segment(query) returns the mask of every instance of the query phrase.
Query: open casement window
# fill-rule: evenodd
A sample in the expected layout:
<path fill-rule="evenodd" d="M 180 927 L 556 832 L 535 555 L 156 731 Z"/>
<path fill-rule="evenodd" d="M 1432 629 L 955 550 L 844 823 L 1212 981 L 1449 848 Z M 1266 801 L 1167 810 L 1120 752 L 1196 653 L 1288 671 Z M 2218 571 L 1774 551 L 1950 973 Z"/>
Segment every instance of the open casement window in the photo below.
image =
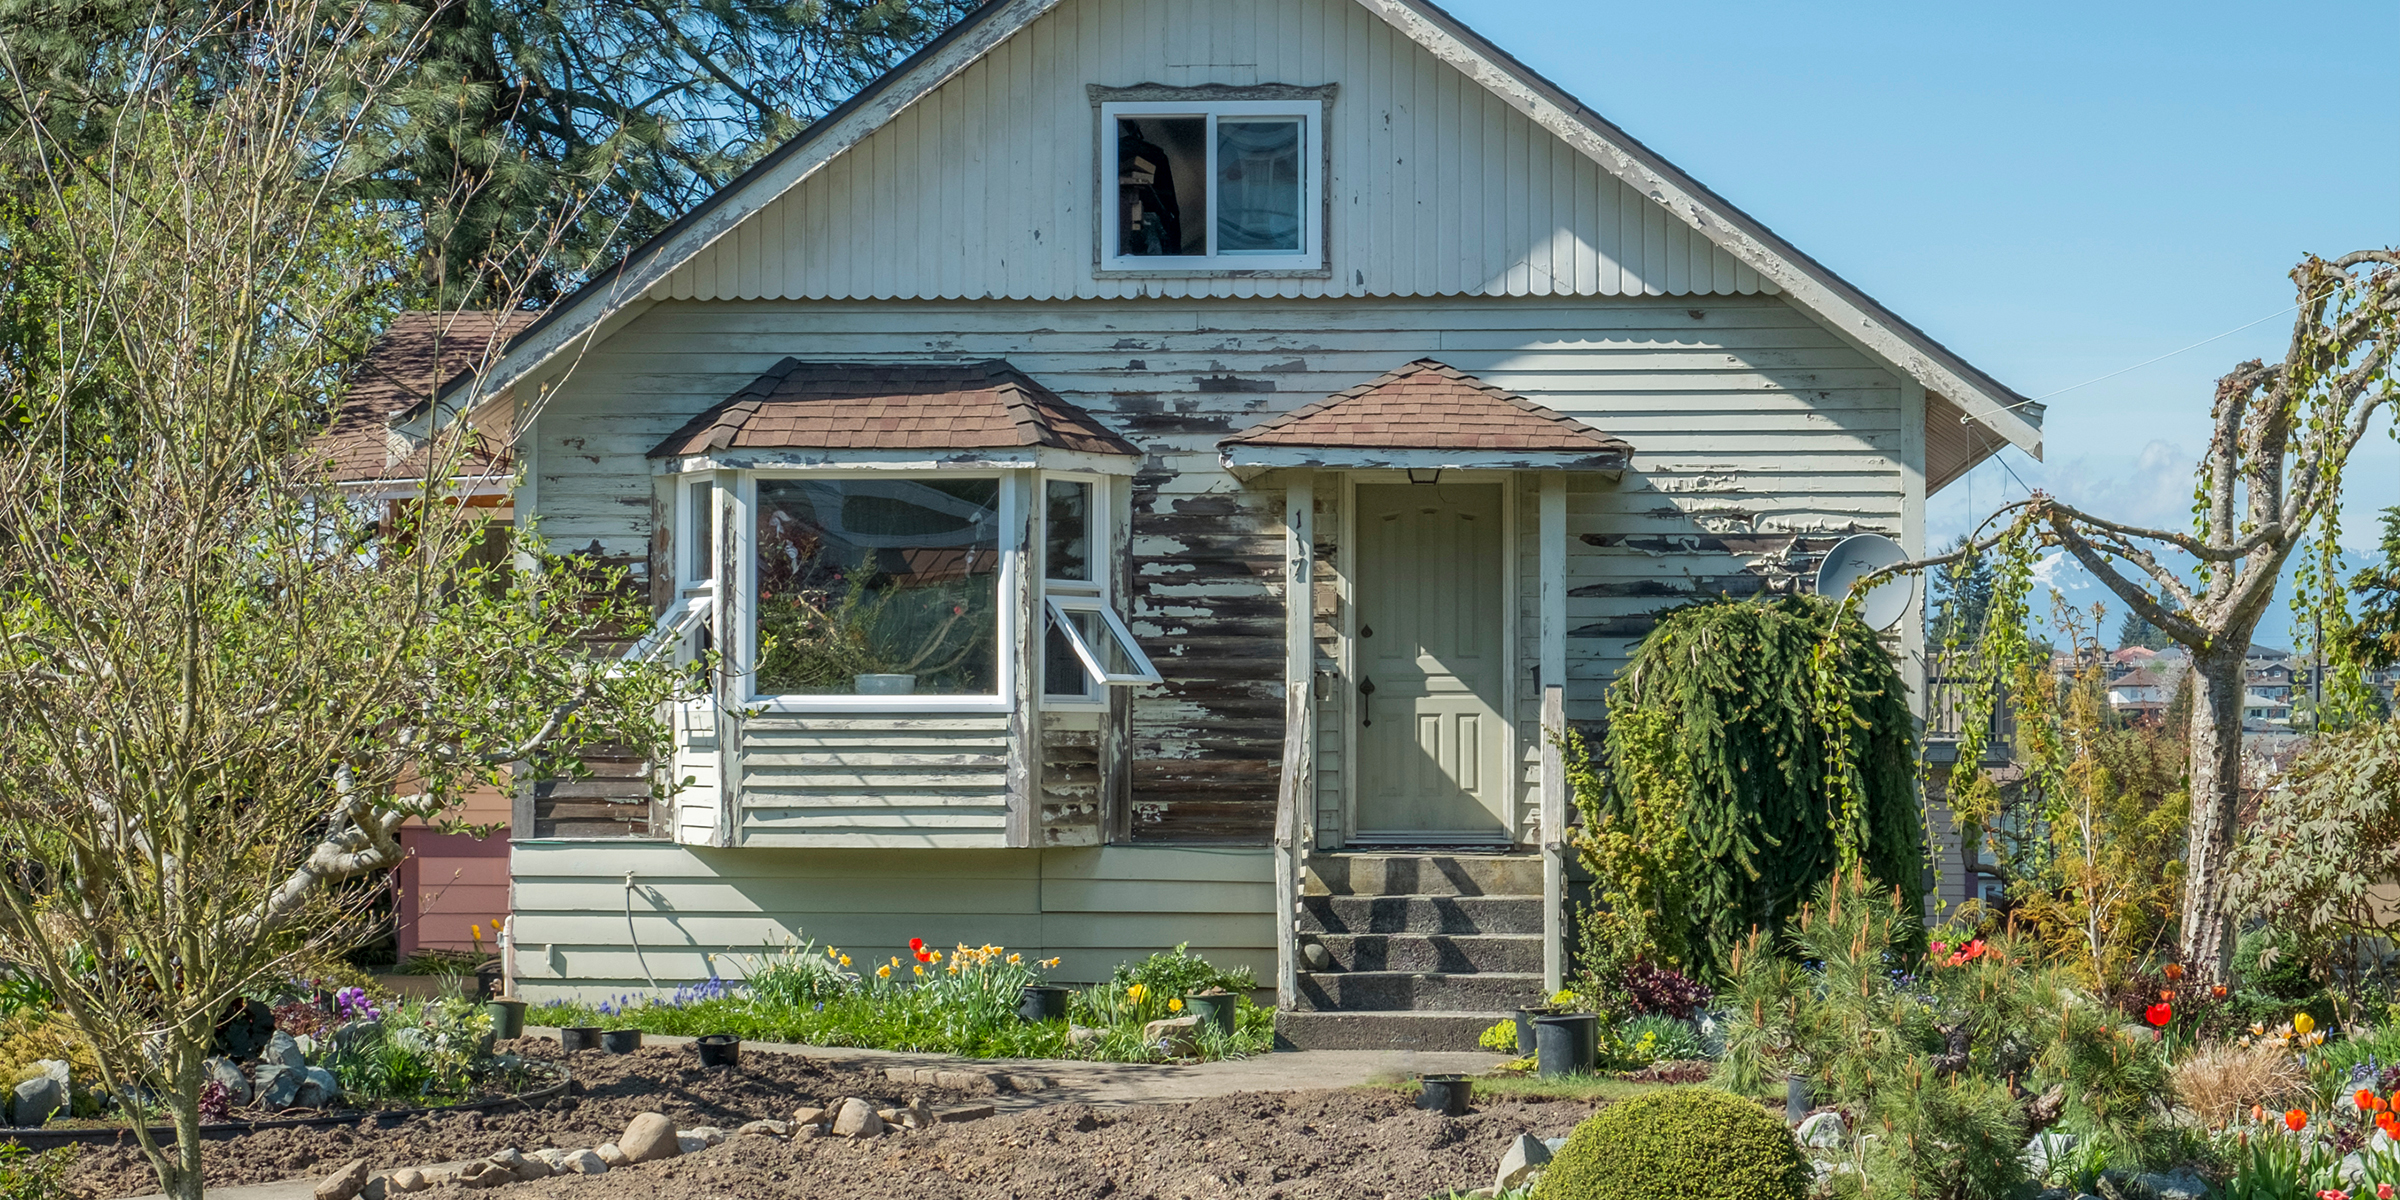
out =
<path fill-rule="evenodd" d="M 753 695 L 787 709 L 966 707 L 1003 704 L 1004 556 L 1001 551 L 1007 489 L 998 475 L 849 473 L 754 479 L 750 541 Z"/>
<path fill-rule="evenodd" d="M 1115 102 L 1102 104 L 1103 193 L 1115 202 L 1103 208 L 1101 269 L 1124 271 L 1321 270 L 1321 101 L 1293 101 Z"/>
<path fill-rule="evenodd" d="M 716 493 L 714 481 L 705 474 L 681 477 L 677 482 L 676 545 L 677 607 L 692 606 L 696 612 L 682 633 L 681 651 L 689 660 L 713 649 L 712 611 L 716 585 L 717 548 Z"/>
<path fill-rule="evenodd" d="M 1045 690 L 1050 698 L 1100 696 L 1098 689 L 1110 685 L 1128 686 L 1162 681 L 1158 671 L 1136 643 L 1123 621 L 1099 598 L 1050 595 L 1046 601 L 1049 617 L 1045 659 Z"/>

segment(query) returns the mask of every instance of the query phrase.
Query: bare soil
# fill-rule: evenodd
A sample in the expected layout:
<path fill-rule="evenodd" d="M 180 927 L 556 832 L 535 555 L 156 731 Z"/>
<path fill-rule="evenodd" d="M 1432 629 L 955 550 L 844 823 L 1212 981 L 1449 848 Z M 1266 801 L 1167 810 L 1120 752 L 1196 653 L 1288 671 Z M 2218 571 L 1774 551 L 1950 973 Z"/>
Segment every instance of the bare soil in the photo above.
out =
<path fill-rule="evenodd" d="M 1099 1109 L 1076 1102 L 868 1140 L 745 1137 L 681 1158 L 615 1170 L 596 1178 L 565 1177 L 506 1186 L 489 1194 L 509 1200 L 782 1200 L 1227 1200 L 1236 1199 L 1416 1200 L 1489 1184 L 1500 1154 L 1519 1132 L 1557 1137 L 1597 1107 L 1587 1100 L 1484 1103 L 1462 1119 L 1421 1111 L 1399 1091 L 1363 1089 L 1234 1094 L 1194 1102 Z M 649 1048 L 633 1056 L 573 1055 L 574 1093 L 544 1111 L 413 1119 L 391 1129 L 278 1130 L 211 1145 L 207 1151 L 211 1186 L 287 1179 L 363 1155 L 379 1170 L 475 1157 L 504 1147 L 589 1146 L 614 1139 L 636 1112 L 660 1111 L 684 1127 L 714 1125 L 726 1129 L 853 1094 L 893 1104 L 918 1096 L 939 1108 L 991 1095 L 898 1084 L 867 1068 L 778 1055 L 747 1054 L 733 1071 L 702 1070 L 688 1048 Z M 137 1195 L 157 1190 L 148 1167 L 133 1149 L 86 1150 L 75 1181 L 95 1196 Z M 508 1047 L 529 1056 L 558 1057 L 555 1043 L 530 1040 Z"/>

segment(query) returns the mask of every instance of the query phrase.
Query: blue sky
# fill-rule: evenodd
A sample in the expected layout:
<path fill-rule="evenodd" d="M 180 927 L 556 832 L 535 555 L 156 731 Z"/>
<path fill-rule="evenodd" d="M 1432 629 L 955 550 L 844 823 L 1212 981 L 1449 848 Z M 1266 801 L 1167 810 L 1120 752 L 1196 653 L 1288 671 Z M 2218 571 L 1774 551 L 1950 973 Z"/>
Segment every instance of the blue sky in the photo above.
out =
<path fill-rule="evenodd" d="M 2400 244 L 2400 2 L 2085 3 L 1604 4 L 1541 0 L 1450 0 L 1451 11 L 1851 281 L 2004 382 L 2048 404 L 2045 463 L 2013 451 L 1932 498 L 1929 532 L 1944 541 L 2027 483 L 2126 520 L 2183 526 L 2214 379 L 2240 359 L 2281 356 L 2290 321 L 2283 316 L 2102 382 L 2079 385 L 2276 313 L 2293 303 L 2287 273 L 2301 255 Z M 2379 435 L 2352 466 L 2346 544 L 2372 547 L 2375 510 L 2400 503 L 2400 448 Z"/>

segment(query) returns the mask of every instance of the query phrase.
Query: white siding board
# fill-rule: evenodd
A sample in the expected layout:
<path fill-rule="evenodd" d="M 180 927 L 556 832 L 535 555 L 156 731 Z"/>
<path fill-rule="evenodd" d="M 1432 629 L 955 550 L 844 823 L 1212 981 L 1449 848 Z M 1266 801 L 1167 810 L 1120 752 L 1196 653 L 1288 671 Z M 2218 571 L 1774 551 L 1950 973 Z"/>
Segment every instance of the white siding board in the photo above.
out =
<path fill-rule="evenodd" d="M 1194 850 L 1117 847 L 1073 850 L 696 850 L 653 842 L 526 841 L 513 846 L 512 875 L 518 978 L 523 993 L 536 1000 L 575 995 L 598 997 L 646 987 L 652 977 L 664 988 L 705 977 L 712 970 L 733 979 L 796 937 L 842 948 L 865 970 L 905 949 L 912 936 L 936 945 L 999 943 L 1030 957 L 1061 956 L 1055 979 L 1085 983 L 1105 978 L 1112 966 L 1185 942 L 1212 961 L 1266 971 L 1273 963 L 1271 863 L 1265 850 Z"/>
<path fill-rule="evenodd" d="M 659 294 L 686 299 L 863 298 L 1149 298 L 1281 296 L 1732 294 L 1757 290 L 1757 275 L 1524 115 L 1351 0 L 1227 0 L 1211 23 L 1182 0 L 1066 0 L 791 189 L 745 226 L 673 273 Z M 1095 114 L 1083 87 L 1143 82 L 1339 84 L 1326 134 L 1332 139 L 1328 271 L 1321 277 L 1096 277 L 1091 264 L 1095 222 Z M 1186 24 L 1207 25 L 1208 57 L 1250 57 L 1255 64 L 1173 65 L 1168 55 Z"/>

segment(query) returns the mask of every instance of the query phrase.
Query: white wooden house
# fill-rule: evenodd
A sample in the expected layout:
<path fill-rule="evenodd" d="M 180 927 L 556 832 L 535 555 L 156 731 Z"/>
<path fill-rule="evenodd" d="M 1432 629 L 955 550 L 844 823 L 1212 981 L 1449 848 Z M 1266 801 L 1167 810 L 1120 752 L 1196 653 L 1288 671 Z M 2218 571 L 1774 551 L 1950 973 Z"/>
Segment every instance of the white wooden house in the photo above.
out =
<path fill-rule="evenodd" d="M 539 789 L 518 806 L 512 855 L 516 977 L 526 995 L 595 994 L 698 977 L 795 934 L 882 956 L 917 936 L 1062 955 L 1061 978 L 1096 979 L 1117 960 L 1181 942 L 1280 984 L 1296 1040 L 1439 1044 L 1558 973 L 1562 791 L 1541 723 L 1598 718 L 1607 681 L 1657 609 L 1700 595 L 1805 588 L 1819 554 L 1846 534 L 1881 531 L 1921 551 L 1926 496 L 2005 444 L 2038 452 L 2040 407 L 1992 380 L 1436 8 L 1419 0 L 1002 0 L 986 6 L 523 331 L 482 377 L 395 421 L 398 438 L 473 405 L 491 428 L 516 428 L 514 514 L 556 545 L 633 566 L 668 622 L 727 656 L 718 694 L 684 710 L 675 775 L 694 779 L 661 814 L 610 815 L 608 796 Z M 1922 637 L 1912 618 L 1897 640 L 1914 667 Z"/>

